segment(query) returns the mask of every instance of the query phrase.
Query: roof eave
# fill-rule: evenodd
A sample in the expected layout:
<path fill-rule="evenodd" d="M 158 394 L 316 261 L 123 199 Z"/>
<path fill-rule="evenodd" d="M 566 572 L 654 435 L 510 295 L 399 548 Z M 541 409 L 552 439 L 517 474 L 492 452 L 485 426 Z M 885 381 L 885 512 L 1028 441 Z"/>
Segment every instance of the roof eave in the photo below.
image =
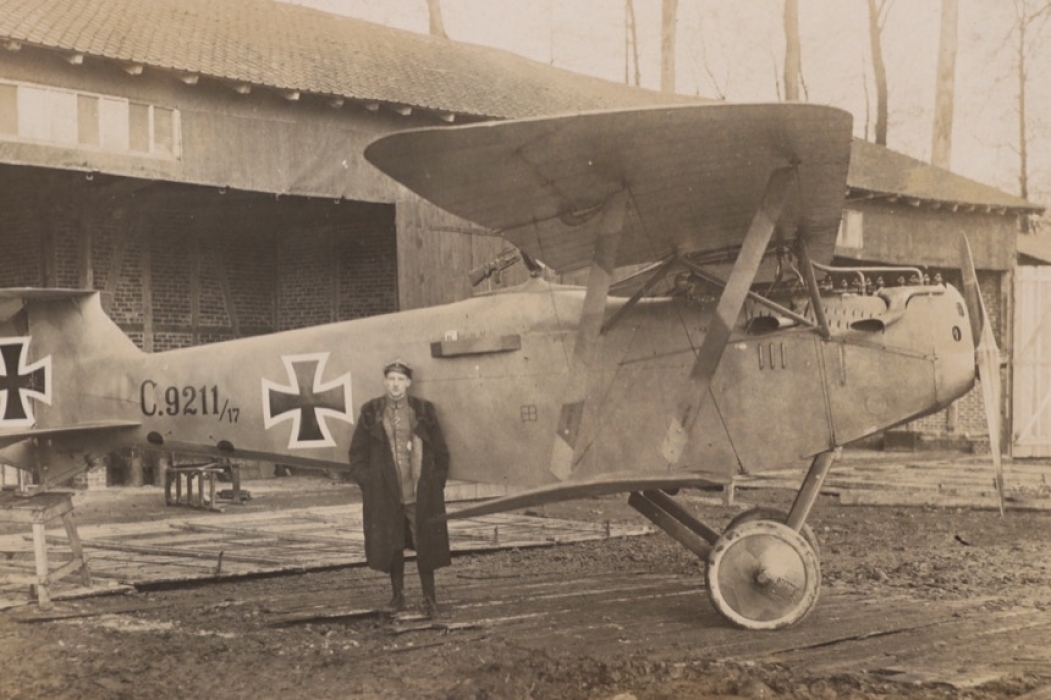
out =
<path fill-rule="evenodd" d="M 847 202 L 880 200 L 896 204 L 903 204 L 915 207 L 926 207 L 934 209 L 945 209 L 955 213 L 959 212 L 968 213 L 981 213 L 1016 216 L 1025 215 L 1041 215 L 1047 209 L 1041 205 L 1031 204 L 1025 206 L 988 203 L 980 203 L 922 198 L 898 192 L 886 192 L 851 186 L 848 187 Z"/>
<path fill-rule="evenodd" d="M 104 62 L 120 67 L 131 76 L 142 76 L 147 70 L 172 77 L 190 86 L 199 85 L 202 79 L 224 86 L 242 95 L 247 95 L 258 89 L 278 95 L 289 101 L 299 101 L 304 97 L 311 97 L 326 102 L 330 107 L 339 108 L 350 102 L 374 112 L 383 109 L 405 116 L 415 113 L 431 114 L 438 120 L 447 123 L 463 120 L 473 121 L 510 118 L 510 115 L 495 115 L 474 111 L 450 108 L 439 105 L 395 101 L 360 95 L 320 92 L 293 85 L 277 85 L 235 77 L 188 70 L 177 67 L 150 63 L 143 61 L 130 63 L 125 59 L 119 59 L 104 55 L 45 45 L 37 44 L 13 37 L 0 37 L 0 47 L 9 52 L 17 52 L 27 48 L 48 52 L 60 56 L 74 65 L 82 65 L 85 59 Z"/>

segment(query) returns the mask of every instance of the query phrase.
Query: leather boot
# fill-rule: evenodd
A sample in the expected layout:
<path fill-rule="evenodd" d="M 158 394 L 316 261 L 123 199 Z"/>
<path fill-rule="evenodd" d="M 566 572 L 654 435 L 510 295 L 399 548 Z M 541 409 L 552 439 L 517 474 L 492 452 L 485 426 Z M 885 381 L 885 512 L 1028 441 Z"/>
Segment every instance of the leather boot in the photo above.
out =
<path fill-rule="evenodd" d="M 395 613 L 402 611 L 404 608 L 404 556 L 402 552 L 397 552 L 393 557 L 390 570 L 390 577 L 392 589 L 392 599 L 385 608 L 386 612 Z"/>
<path fill-rule="evenodd" d="M 436 594 L 434 572 L 421 570 L 419 573 L 423 595 L 423 611 L 426 616 L 432 618 L 436 618 L 442 613 L 436 599 Z"/>

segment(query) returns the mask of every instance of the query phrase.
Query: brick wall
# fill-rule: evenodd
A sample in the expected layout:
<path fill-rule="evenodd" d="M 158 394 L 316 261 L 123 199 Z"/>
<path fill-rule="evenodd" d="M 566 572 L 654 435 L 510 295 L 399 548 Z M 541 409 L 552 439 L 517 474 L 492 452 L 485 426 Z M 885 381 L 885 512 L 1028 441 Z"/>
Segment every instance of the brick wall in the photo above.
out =
<path fill-rule="evenodd" d="M 94 288 L 104 291 L 108 313 L 140 348 L 144 342 L 143 284 L 148 277 L 152 290 L 153 351 L 158 351 L 396 311 L 397 307 L 397 253 L 393 206 L 289 198 L 275 199 L 263 196 L 215 202 L 215 192 L 202 188 L 199 196 L 136 202 L 132 195 L 119 202 L 101 201 L 90 211 L 67 207 L 43 212 L 45 199 L 26 202 L 0 191 L 0 286 L 39 286 L 80 287 L 82 231 L 90 231 Z"/>
<path fill-rule="evenodd" d="M 279 276 L 278 329 L 283 330 L 393 312 L 397 310 L 397 252 L 393 208 L 388 206 L 356 204 L 325 205 L 336 210 L 354 207 L 355 217 L 347 217 L 323 213 L 308 227 L 296 227 L 283 232 L 280 245 L 281 255 Z"/>
<path fill-rule="evenodd" d="M 278 281 L 278 314 L 277 325 L 280 330 L 300 328 L 334 321 L 335 267 L 337 260 L 333 240 L 328 230 L 302 227 L 285 231 L 278 244 L 280 255 Z"/>
<path fill-rule="evenodd" d="M 254 223 L 232 230 L 227 236 L 213 235 L 203 243 L 201 314 L 203 324 L 210 326 L 229 325 L 230 319 L 221 291 L 222 285 L 221 276 L 225 274 L 233 299 L 234 310 L 242 335 L 254 335 L 275 331 L 275 296 L 277 292 L 278 265 L 277 244 L 274 232 L 258 230 Z"/>
<path fill-rule="evenodd" d="M 335 232 L 339 243 L 339 257 L 341 261 L 338 296 L 338 321 L 395 312 L 398 307 L 396 234 L 393 207 L 374 208 L 369 217 L 364 217 Z"/>
<path fill-rule="evenodd" d="M 43 259 L 36 219 L 30 211 L 0 205 L 0 238 L 3 242 L 3 253 L 0 257 L 0 280 L 3 286 L 19 287 L 24 286 L 37 286 L 43 284 L 43 273 L 41 267 Z"/>

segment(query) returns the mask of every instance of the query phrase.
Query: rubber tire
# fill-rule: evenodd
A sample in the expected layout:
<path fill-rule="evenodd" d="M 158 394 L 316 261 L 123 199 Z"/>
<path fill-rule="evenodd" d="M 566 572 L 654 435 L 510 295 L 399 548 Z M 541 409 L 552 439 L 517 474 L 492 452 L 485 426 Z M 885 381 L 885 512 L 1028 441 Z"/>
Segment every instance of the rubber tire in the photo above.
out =
<path fill-rule="evenodd" d="M 710 600 L 718 612 L 735 626 L 750 630 L 770 630 L 783 629 L 797 624 L 815 608 L 820 589 L 821 575 L 819 561 L 806 539 L 799 533 L 783 524 L 770 520 L 755 520 L 729 529 L 716 543 L 709 555 L 705 575 Z"/>
<path fill-rule="evenodd" d="M 764 506 L 758 506 L 741 513 L 734 517 L 727 526 L 724 533 L 732 528 L 745 522 L 760 520 L 769 520 L 783 524 L 787 522 L 788 514 L 776 508 Z M 810 545 L 819 561 L 821 557 L 820 544 L 813 530 L 808 524 L 804 523 L 800 532 Z"/>

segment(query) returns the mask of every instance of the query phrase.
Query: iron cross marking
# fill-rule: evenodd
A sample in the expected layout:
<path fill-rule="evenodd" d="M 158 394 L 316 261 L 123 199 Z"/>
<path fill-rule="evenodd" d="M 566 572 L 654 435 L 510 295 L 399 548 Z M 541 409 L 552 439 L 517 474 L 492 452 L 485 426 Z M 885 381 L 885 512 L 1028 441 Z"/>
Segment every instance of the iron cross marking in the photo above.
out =
<path fill-rule="evenodd" d="M 22 427 L 34 425 L 35 421 L 30 398 L 38 399 L 51 404 L 50 371 L 50 356 L 30 365 L 25 364 L 30 337 L 4 339 L 0 344 L 0 412 L 0 427 Z"/>
<path fill-rule="evenodd" d="M 283 386 L 264 379 L 264 422 L 267 429 L 286 420 L 292 420 L 292 433 L 288 448 L 300 448 L 334 446 L 335 441 L 325 419 L 329 417 L 351 423 L 350 374 L 345 374 L 330 382 L 322 383 L 328 352 L 308 355 L 282 356 L 290 383 Z"/>

